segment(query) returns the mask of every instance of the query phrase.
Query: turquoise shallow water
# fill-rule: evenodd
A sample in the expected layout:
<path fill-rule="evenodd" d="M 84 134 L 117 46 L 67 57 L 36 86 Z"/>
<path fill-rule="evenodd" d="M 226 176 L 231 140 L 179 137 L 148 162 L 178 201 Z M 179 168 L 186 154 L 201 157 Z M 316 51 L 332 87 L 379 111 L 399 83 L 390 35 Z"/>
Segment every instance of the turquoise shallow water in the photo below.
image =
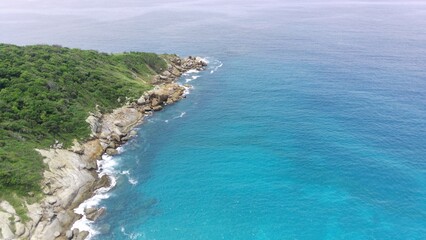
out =
<path fill-rule="evenodd" d="M 110 52 L 136 50 L 202 55 L 210 60 L 209 70 L 194 74 L 202 76 L 190 82 L 194 87 L 186 99 L 152 116 L 139 129 L 139 136 L 124 147 L 124 152 L 115 158 L 117 185 L 100 205 L 107 208 L 107 212 L 93 227 L 101 232 L 95 239 L 424 239 L 426 235 L 426 163 L 426 5 L 420 2 L 393 1 L 339 2 L 310 1 L 304 4 L 293 1 L 209 1 L 168 3 L 161 1 L 136 2 L 131 0 L 119 3 L 81 3 L 78 9 L 66 4 L 52 8 L 27 8 L 25 18 L 21 10 L 2 12 L 0 40 L 13 43 L 58 43 L 68 46 L 96 49 Z M 210 70 L 223 63 L 222 67 L 210 75 Z"/>

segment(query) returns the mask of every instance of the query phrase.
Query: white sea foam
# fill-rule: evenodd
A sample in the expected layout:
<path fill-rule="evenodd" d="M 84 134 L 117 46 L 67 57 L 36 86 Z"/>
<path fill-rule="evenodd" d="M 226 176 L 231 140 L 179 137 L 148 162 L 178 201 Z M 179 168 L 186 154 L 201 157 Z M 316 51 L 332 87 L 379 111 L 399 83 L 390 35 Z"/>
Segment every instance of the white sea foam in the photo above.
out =
<path fill-rule="evenodd" d="M 99 232 L 94 229 L 93 226 L 93 221 L 87 219 L 83 211 L 87 208 L 94 207 L 98 206 L 101 201 L 110 197 L 110 195 L 108 192 L 111 188 L 115 186 L 116 182 L 116 180 L 114 177 L 110 177 L 111 181 L 111 186 L 107 188 L 101 188 L 95 191 L 95 195 L 93 197 L 88 199 L 81 204 L 80 204 L 78 208 L 74 209 L 75 213 L 83 215 L 83 217 L 79 220 L 74 223 L 71 229 L 77 228 L 81 231 L 88 231 L 89 233 L 88 239 L 99 233 Z"/>
<path fill-rule="evenodd" d="M 187 112 L 183 112 L 178 116 L 173 117 L 173 119 L 182 118 L 186 113 Z"/>
<path fill-rule="evenodd" d="M 118 164 L 117 159 L 110 156 L 104 153 L 101 160 L 97 161 L 99 167 L 98 174 L 99 177 L 106 175 L 110 178 L 111 183 L 110 186 L 98 189 L 94 192 L 94 196 L 86 200 L 77 207 L 74 211 L 75 213 L 83 215 L 83 217 L 74 223 L 71 229 L 77 228 L 81 231 L 86 231 L 90 233 L 87 239 L 91 239 L 95 235 L 99 233 L 93 226 L 93 221 L 87 219 L 84 212 L 85 208 L 95 207 L 99 206 L 101 201 L 110 197 L 110 193 L 108 193 L 111 189 L 115 187 L 117 182 L 115 177 L 116 173 L 115 169 Z M 122 147 L 117 148 L 119 153 L 123 151 Z"/>
<path fill-rule="evenodd" d="M 182 76 L 189 76 L 193 74 L 199 73 L 200 71 L 195 69 L 191 69 L 187 71 L 182 74 Z"/>
<path fill-rule="evenodd" d="M 195 76 L 191 76 L 191 78 L 187 78 L 185 79 L 186 83 L 190 82 L 194 80 L 195 80 L 201 76 L 197 75 L 193 75 Z"/>
<path fill-rule="evenodd" d="M 79 220 L 74 223 L 71 229 L 77 228 L 81 231 L 88 231 L 89 235 L 86 239 L 91 239 L 95 235 L 100 233 L 93 227 L 93 222 L 87 219 L 84 213 L 84 209 L 91 207 L 98 207 L 101 201 L 110 197 L 109 191 L 114 188 L 117 182 L 116 175 L 119 174 L 124 175 L 128 178 L 128 182 L 133 185 L 135 185 L 139 182 L 136 179 L 131 177 L 130 170 L 126 170 L 121 172 L 122 173 L 117 173 L 116 167 L 118 164 L 117 159 L 119 158 L 110 156 L 105 154 L 103 155 L 101 160 L 98 161 L 99 170 L 98 171 L 98 176 L 101 177 L 105 175 L 109 177 L 111 181 L 111 185 L 108 187 L 101 188 L 95 191 L 94 196 L 88 199 L 78 206 L 78 208 L 74 209 L 75 213 L 83 215 L 83 217 Z M 200 75 L 191 75 L 201 72 L 197 70 L 193 69 L 184 73 L 183 76 L 190 76 L 185 79 L 186 83 L 196 79 L 200 77 Z M 144 235 L 143 233 L 127 233 L 124 227 L 121 227 L 121 232 L 130 239 L 136 239 Z M 217 65 L 212 67 L 210 74 L 214 73 L 216 71 L 223 66 L 222 62 L 216 60 Z M 194 87 L 190 85 L 185 87 L 184 95 L 190 94 L 190 90 L 194 88 Z M 182 118 L 187 112 L 183 112 L 178 116 L 173 117 L 173 119 Z M 120 154 L 124 149 L 120 147 L 116 149 Z M 206 58 L 202 58 L 203 62 L 210 63 Z M 148 117 L 147 121 L 151 122 L 155 121 Z M 166 124 L 170 120 L 165 120 Z"/>
<path fill-rule="evenodd" d="M 136 185 L 138 182 L 135 178 L 131 177 L 130 172 L 130 170 L 125 170 L 127 171 L 122 171 L 121 174 L 124 175 L 128 178 L 128 182 L 133 185 Z"/>
<path fill-rule="evenodd" d="M 211 62 L 206 58 L 200 58 L 201 60 L 208 64 Z"/>
<path fill-rule="evenodd" d="M 129 178 L 129 183 L 133 185 L 137 185 L 138 181 L 137 180 L 133 178 Z"/>
<path fill-rule="evenodd" d="M 213 68 L 210 72 L 210 74 L 212 74 L 218 70 L 219 68 L 223 66 L 223 63 L 222 62 L 217 60 L 218 61 L 214 61 L 218 64 L 217 65 L 213 67 Z"/>
<path fill-rule="evenodd" d="M 187 71 L 182 75 L 186 75 L 185 76 L 193 73 L 197 73 L 200 71 L 195 69 L 191 69 Z"/>
<path fill-rule="evenodd" d="M 186 112 L 182 112 L 177 116 L 172 117 L 172 119 L 168 120 L 170 119 L 164 120 L 165 123 L 169 123 L 170 120 L 181 118 L 186 114 Z"/>
<path fill-rule="evenodd" d="M 184 96 L 189 94 L 191 89 L 195 88 L 191 85 L 189 86 L 183 86 L 185 89 L 183 94 Z"/>
<path fill-rule="evenodd" d="M 137 239 L 145 234 L 141 233 L 127 233 L 124 227 L 122 225 L 120 229 L 120 230 L 123 234 L 124 235 L 128 237 L 128 238 L 132 240 Z"/>
<path fill-rule="evenodd" d="M 108 175 L 110 176 L 115 175 L 116 171 L 116 167 L 118 164 L 117 160 L 119 159 L 117 157 L 113 157 L 106 154 L 105 153 L 102 157 L 102 159 L 97 161 L 97 163 L 99 167 L 98 173 L 99 177 L 102 177 L 104 175 Z M 123 151 L 121 147 L 117 148 L 118 153 L 120 153 Z"/>

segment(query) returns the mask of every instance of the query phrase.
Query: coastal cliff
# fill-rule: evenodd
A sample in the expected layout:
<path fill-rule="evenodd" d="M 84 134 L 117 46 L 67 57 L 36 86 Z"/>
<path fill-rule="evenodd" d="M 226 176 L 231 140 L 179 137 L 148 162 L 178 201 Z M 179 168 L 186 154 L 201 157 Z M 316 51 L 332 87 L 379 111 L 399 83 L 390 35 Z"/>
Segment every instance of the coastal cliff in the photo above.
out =
<path fill-rule="evenodd" d="M 154 88 L 145 92 L 138 99 L 126 99 L 120 108 L 116 108 L 111 112 L 102 113 L 98 106 L 85 120 L 90 127 L 90 137 L 82 142 L 75 139 L 70 146 L 66 148 L 58 141 L 47 149 L 37 149 L 43 158 L 45 168 L 41 185 L 41 195 L 40 200 L 25 204 L 28 214 L 28 220 L 22 221 L 14 207 L 5 200 L 0 201 L 0 239 L 86 239 L 88 232 L 70 228 L 82 215 L 75 213 L 74 209 L 87 199 L 93 196 L 97 189 L 110 186 L 111 182 L 107 175 L 98 176 L 99 168 L 97 161 L 105 154 L 112 155 L 117 154 L 117 148 L 137 134 L 133 129 L 136 125 L 141 124 L 146 116 L 160 110 L 165 106 L 178 101 L 184 97 L 185 87 L 176 83 L 177 79 L 185 72 L 192 69 L 202 70 L 207 64 L 200 58 L 190 57 L 182 59 L 174 55 L 163 55 L 168 67 L 159 74 L 153 75 L 150 80 Z M 95 221 L 106 209 L 84 209 L 86 219 Z"/>

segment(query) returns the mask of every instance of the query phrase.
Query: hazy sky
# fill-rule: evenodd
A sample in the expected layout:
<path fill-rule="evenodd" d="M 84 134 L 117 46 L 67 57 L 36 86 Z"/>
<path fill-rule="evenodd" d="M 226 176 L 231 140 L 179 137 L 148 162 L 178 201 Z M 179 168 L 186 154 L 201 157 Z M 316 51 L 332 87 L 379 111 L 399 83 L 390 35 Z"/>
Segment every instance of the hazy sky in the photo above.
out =
<path fill-rule="evenodd" d="M 416 36 L 423 36 L 426 17 L 426 1 L 376 0 L 362 1 L 344 0 L 233 0 L 78 0 L 0 0 L 0 42 L 17 44 L 56 43 L 77 47 L 111 49 L 117 45 L 118 38 L 126 38 L 130 42 L 126 46 L 142 38 L 148 39 L 138 35 L 141 32 L 149 36 L 169 37 L 171 43 L 191 29 L 196 29 L 197 37 L 201 38 L 206 36 L 208 31 L 215 32 L 220 30 L 222 34 L 227 28 L 230 35 L 237 29 L 243 31 L 256 31 L 268 28 L 275 28 L 281 30 L 284 26 L 302 31 L 306 24 L 324 23 L 321 27 L 334 27 L 339 28 L 343 26 L 354 29 L 363 24 L 372 25 L 392 24 L 396 25 L 395 29 L 418 32 Z M 226 26 L 218 30 L 208 29 L 212 22 Z M 162 49 L 168 50 L 168 46 L 158 46 L 154 43 L 149 43 L 153 50 Z M 402 22 L 412 23 L 408 29 Z M 122 32 L 125 28 L 134 32 Z M 217 36 L 213 34 L 210 38 Z"/>
<path fill-rule="evenodd" d="M 264 6 L 270 8 L 272 4 L 275 8 L 307 7 L 317 7 L 323 5 L 346 5 L 350 4 L 363 5 L 394 5 L 398 4 L 403 5 L 426 5 L 426 1 L 392 0 L 368 0 L 363 1 L 345 0 L 336 1 L 312 0 L 247 0 L 243 1 L 239 0 L 235 1 L 229 0 L 144 0 L 142 5 L 140 0 L 92 0 L 88 1 L 84 0 L 66 0 L 62 1 L 52 0 L 2 0 L 0 3 L 0 17 L 12 14 L 26 14 L 30 13 L 44 15 L 74 15 L 97 19 L 98 20 L 114 20 L 134 17 L 155 11 L 164 10 L 183 11 L 187 8 L 195 9 L 198 8 L 203 11 L 210 11 L 221 12 L 227 14 L 241 14 L 250 9 L 256 9 L 261 10 Z M 20 16 L 20 19 L 25 19 L 25 16 Z M 216 7 L 221 5 L 221 8 Z"/>

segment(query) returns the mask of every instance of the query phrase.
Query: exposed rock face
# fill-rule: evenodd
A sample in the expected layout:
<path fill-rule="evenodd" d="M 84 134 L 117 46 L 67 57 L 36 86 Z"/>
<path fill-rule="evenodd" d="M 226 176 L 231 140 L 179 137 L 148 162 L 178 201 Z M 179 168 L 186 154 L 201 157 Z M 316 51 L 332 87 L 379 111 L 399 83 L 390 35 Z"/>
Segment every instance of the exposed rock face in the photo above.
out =
<path fill-rule="evenodd" d="M 119 154 L 118 153 L 118 151 L 116 149 L 112 148 L 107 148 L 106 150 L 106 154 L 110 155 L 111 156 Z"/>
<path fill-rule="evenodd" d="M 99 118 L 93 115 L 90 115 L 86 120 L 87 123 L 89 123 L 92 133 L 98 133 L 100 129 L 100 125 L 101 125 L 99 121 L 100 121 Z"/>
<path fill-rule="evenodd" d="M 96 170 L 98 169 L 97 162 L 103 154 L 113 155 L 119 153 L 115 149 L 138 134 L 133 129 L 136 125 L 142 123 L 144 116 L 151 114 L 155 111 L 161 110 L 164 106 L 178 101 L 184 97 L 185 88 L 174 82 L 183 73 L 191 69 L 202 69 L 207 65 L 201 58 L 191 57 L 182 59 L 176 56 L 167 56 L 169 64 L 167 70 L 151 80 L 157 87 L 147 92 L 136 101 L 115 110 L 111 113 L 102 115 L 98 110 L 90 114 L 86 121 L 90 126 L 92 139 L 82 144 L 75 140 L 72 147 L 68 150 L 57 147 L 45 150 L 40 149 L 36 150 L 44 157 L 44 161 L 47 166 L 42 184 L 42 190 L 45 195 L 44 199 L 38 203 L 27 205 L 30 221 L 24 224 L 17 215 L 15 209 L 6 201 L 0 201 L 0 239 L 21 239 L 44 240 L 63 239 L 82 240 L 89 236 L 89 232 L 70 229 L 74 222 L 82 217 L 72 210 L 80 205 L 83 201 L 91 197 L 96 189 L 110 185 L 110 179 L 106 176 L 98 177 Z M 97 209 L 85 209 L 86 218 L 94 221 L 105 212 L 105 208 Z"/>
<path fill-rule="evenodd" d="M 75 153 L 80 154 L 80 155 L 84 153 L 84 146 L 79 143 L 76 139 L 74 139 L 73 144 L 72 148 L 71 146 L 71 151 L 73 151 Z"/>
<path fill-rule="evenodd" d="M 181 76 L 183 72 L 193 69 L 199 70 L 203 70 L 206 65 L 207 67 L 207 64 L 202 58 L 198 57 L 194 57 L 190 56 L 186 58 L 180 58 L 177 56 L 169 56 L 168 59 L 170 63 L 166 71 L 159 75 L 154 77 L 155 78 L 151 81 L 155 84 L 164 83 L 168 83 L 173 82 L 176 78 Z"/>
<path fill-rule="evenodd" d="M 141 96 L 137 101 L 137 104 L 142 105 L 146 102 L 145 96 Z"/>
<path fill-rule="evenodd" d="M 54 239 L 70 228 L 74 221 L 80 218 L 72 210 L 84 200 L 90 197 L 97 177 L 91 171 L 94 158 L 98 157 L 99 153 L 99 143 L 94 140 L 83 145 L 86 150 L 84 156 L 64 149 L 37 150 L 45 157 L 44 160 L 49 169 L 44 172 L 43 191 L 48 196 L 39 204 L 33 207 L 39 210 L 35 212 L 31 211 L 30 216 L 34 223 L 29 227 L 32 233 L 30 239 Z"/>
<path fill-rule="evenodd" d="M 1 201 L 0 204 L 0 238 L 3 239 L 15 239 L 19 238 L 23 239 L 28 238 L 29 231 L 25 228 L 25 224 L 21 223 L 21 219 L 16 215 L 16 211 L 15 210 L 9 203 L 5 201 Z"/>
<path fill-rule="evenodd" d="M 104 175 L 98 179 L 96 183 L 95 189 L 97 189 L 105 187 L 109 187 L 111 185 L 111 181 L 109 177 L 106 175 Z"/>
<path fill-rule="evenodd" d="M 80 232 L 75 238 L 72 239 L 78 240 L 82 240 L 86 239 L 89 234 L 89 232 L 85 231 Z"/>
<path fill-rule="evenodd" d="M 65 235 L 67 239 L 72 239 L 74 235 L 73 231 L 69 230 L 67 231 L 66 231 Z"/>
<path fill-rule="evenodd" d="M 89 220 L 94 221 L 95 221 L 105 212 L 105 208 L 99 208 L 101 209 L 93 208 L 92 208 L 85 209 L 86 218 Z"/>

